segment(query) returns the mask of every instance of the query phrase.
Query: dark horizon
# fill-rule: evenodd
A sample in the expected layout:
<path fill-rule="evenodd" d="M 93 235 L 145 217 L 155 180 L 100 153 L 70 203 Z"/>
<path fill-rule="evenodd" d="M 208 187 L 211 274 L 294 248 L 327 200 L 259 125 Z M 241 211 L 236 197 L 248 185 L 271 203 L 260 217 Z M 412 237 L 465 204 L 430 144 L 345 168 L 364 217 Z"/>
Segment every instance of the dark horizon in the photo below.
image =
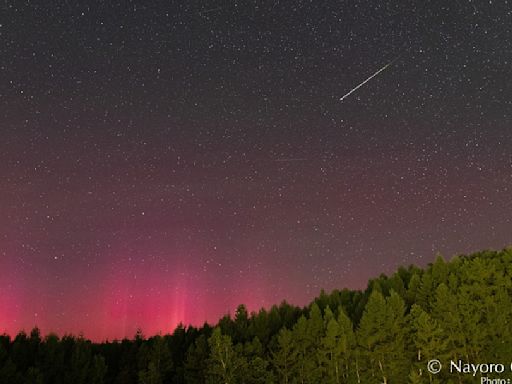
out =
<path fill-rule="evenodd" d="M 483 251 L 446 261 L 441 256 L 424 269 L 414 267 L 398 269 L 394 274 L 373 279 L 364 291 L 336 291 L 324 293 L 302 309 L 285 304 L 252 314 L 241 304 L 232 316 L 222 318 L 213 326 L 207 325 L 197 328 L 178 328 L 171 334 L 148 336 L 139 330 L 132 338 L 114 342 L 93 343 L 79 336 L 69 335 L 60 339 L 54 335 L 43 337 L 38 329 L 12 338 L 0 334 L 0 382 L 8 384 L 162 384 L 166 383 L 187 384 L 219 383 L 223 384 L 328 383 L 336 384 L 379 383 L 423 384 L 427 383 L 506 382 L 511 375 L 507 368 L 512 358 L 512 247 L 499 251 Z M 475 361 L 495 361 L 495 363 L 472 363 Z"/>
<path fill-rule="evenodd" d="M 21 333 L 30 334 L 32 330 L 37 329 L 44 336 L 55 335 L 60 338 L 67 336 L 77 337 L 82 336 L 87 340 L 97 343 L 105 343 L 119 341 L 126 339 L 133 340 L 137 333 L 141 332 L 144 337 L 149 338 L 161 335 L 172 335 L 182 325 L 185 329 L 192 328 L 201 328 L 207 325 L 214 328 L 223 317 L 228 316 L 232 318 L 236 314 L 236 310 L 242 305 L 245 307 L 250 315 L 256 314 L 261 310 L 268 311 L 274 306 L 279 306 L 284 303 L 293 307 L 302 309 L 311 304 L 311 302 L 320 297 L 323 292 L 329 295 L 334 291 L 342 291 L 347 290 L 361 293 L 368 289 L 371 280 L 376 280 L 384 276 L 391 277 L 383 273 L 370 278 L 364 285 L 359 288 L 342 287 L 327 291 L 323 288 L 307 302 L 303 304 L 292 303 L 285 298 L 280 301 L 267 306 L 261 306 L 257 308 L 250 308 L 243 302 L 238 303 L 236 306 L 221 314 L 212 320 L 206 320 L 196 323 L 189 323 L 179 322 L 175 325 L 165 329 L 159 329 L 152 333 L 148 334 L 141 326 L 133 325 L 135 332 L 131 335 L 126 334 L 120 337 L 97 339 L 89 337 L 84 331 L 59 333 L 50 329 L 45 331 L 44 329 L 36 324 L 29 328 L 24 328 L 20 329 L 14 333 L 0 330 L 1 334 L 6 335 L 12 338 Z M 427 266 L 431 266 L 439 256 L 448 262 L 454 258 L 459 257 L 465 257 L 476 252 L 472 252 L 468 254 L 455 254 L 450 258 L 445 258 L 444 255 L 437 254 L 429 261 L 424 266 L 416 264 L 402 265 L 398 266 L 398 269 L 422 268 Z M 479 252 L 494 252 L 500 250 L 486 249 Z M 512 249 L 512 245 L 502 248 L 502 250 Z"/>

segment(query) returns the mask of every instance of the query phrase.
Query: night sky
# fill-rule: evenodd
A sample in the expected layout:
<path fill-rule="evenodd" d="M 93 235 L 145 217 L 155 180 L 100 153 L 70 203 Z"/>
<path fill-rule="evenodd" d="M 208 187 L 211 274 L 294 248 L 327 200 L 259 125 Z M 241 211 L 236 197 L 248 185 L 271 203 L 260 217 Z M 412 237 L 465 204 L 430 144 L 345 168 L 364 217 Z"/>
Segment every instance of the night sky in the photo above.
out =
<path fill-rule="evenodd" d="M 364 288 L 368 279 L 408 264 L 427 265 L 439 252 L 447 257 L 488 248 L 499 249 L 512 244 L 512 5 L 504 1 L 393 1 L 389 0 L 353 1 L 9 1 L 0 4 L 0 332 L 13 333 L 39 325 L 43 332 L 80 333 L 97 340 L 132 336 L 140 326 L 146 335 L 171 331 L 180 321 L 197 325 L 214 321 L 243 302 L 253 311 L 283 301 L 304 306 L 323 289 Z M 340 102 L 341 97 L 390 62 L 387 68 Z"/>

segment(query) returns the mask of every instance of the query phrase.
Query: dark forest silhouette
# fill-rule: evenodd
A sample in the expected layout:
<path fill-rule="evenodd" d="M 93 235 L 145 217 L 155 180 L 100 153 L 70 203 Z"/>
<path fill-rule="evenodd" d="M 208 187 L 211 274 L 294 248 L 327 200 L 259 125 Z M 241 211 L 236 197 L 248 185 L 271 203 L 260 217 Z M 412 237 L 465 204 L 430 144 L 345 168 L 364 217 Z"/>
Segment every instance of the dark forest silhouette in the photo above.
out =
<path fill-rule="evenodd" d="M 389 277 L 383 275 L 370 281 L 365 291 L 336 290 L 328 294 L 324 292 L 304 309 L 284 303 L 249 314 L 243 304 L 238 307 L 233 317 L 224 316 L 215 327 L 206 324 L 201 328 L 179 325 L 172 334 L 147 338 L 139 330 L 132 340 L 93 343 L 81 337 L 48 335 L 43 337 L 37 327 L 28 334 L 21 332 L 13 338 L 5 334 L 0 337 L 0 384 L 95 384 L 238 383 L 474 383 L 477 379 L 470 375 L 450 374 L 445 370 L 435 376 L 426 370 L 427 361 L 434 358 L 442 361 L 459 360 L 467 362 L 512 362 L 512 248 L 498 252 L 486 251 L 467 256 L 458 256 L 447 262 L 440 256 L 424 270 L 414 266 L 402 268 Z M 506 373 L 498 377 L 508 377 Z"/>

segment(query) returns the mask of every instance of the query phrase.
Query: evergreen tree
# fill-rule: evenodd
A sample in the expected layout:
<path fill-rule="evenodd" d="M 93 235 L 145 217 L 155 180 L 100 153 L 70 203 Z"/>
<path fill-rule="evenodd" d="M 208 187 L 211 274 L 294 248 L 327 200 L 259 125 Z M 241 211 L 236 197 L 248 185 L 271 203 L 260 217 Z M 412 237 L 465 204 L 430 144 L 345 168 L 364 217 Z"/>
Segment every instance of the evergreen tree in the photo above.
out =
<path fill-rule="evenodd" d="M 401 276 L 397 273 L 396 273 L 392 275 L 392 277 L 388 280 L 390 291 L 396 292 L 400 297 L 405 298 L 406 296 L 406 290 L 404 285 L 404 281 L 403 281 Z"/>
<path fill-rule="evenodd" d="M 409 371 L 407 363 L 408 359 L 405 348 L 405 306 L 402 300 L 394 291 L 386 301 L 380 292 L 374 291 L 371 295 L 360 323 L 358 334 L 358 343 L 360 347 L 365 369 L 361 370 L 363 375 L 369 383 L 381 382 L 385 384 L 390 383 L 399 383 L 403 381 Z"/>
<path fill-rule="evenodd" d="M 308 349 L 306 350 L 305 375 L 307 382 L 312 383 L 319 383 L 322 379 L 322 373 L 321 357 L 319 352 L 322 339 L 325 334 L 325 330 L 324 321 L 321 310 L 317 304 L 313 302 L 310 310 L 309 317 L 307 321 L 307 327 L 306 336 L 308 339 Z"/>
<path fill-rule="evenodd" d="M 512 295 L 510 295 L 511 289 L 499 289 L 494 296 L 489 296 L 484 299 L 485 314 L 487 318 L 487 337 L 483 342 L 482 349 L 488 353 L 481 357 L 487 361 L 512 361 Z M 509 276 L 508 281 L 512 280 Z"/>
<path fill-rule="evenodd" d="M 30 348 L 30 343 L 26 333 L 24 331 L 20 331 L 16 336 L 13 341 L 11 355 L 12 360 L 18 371 L 24 372 L 34 363 L 31 361 Z"/>
<path fill-rule="evenodd" d="M 467 347 L 466 331 L 463 328 L 462 314 L 459 309 L 458 302 L 456 295 L 452 294 L 445 284 L 441 284 L 437 289 L 435 293 L 435 303 L 433 306 L 432 316 L 443 326 L 445 338 L 451 359 L 455 360 L 462 359 L 469 361 L 469 355 Z"/>
<path fill-rule="evenodd" d="M 349 317 L 345 313 L 342 308 L 339 308 L 337 321 L 339 329 L 339 346 L 341 354 L 340 357 L 342 372 L 342 377 L 346 383 L 352 378 L 351 368 L 351 363 L 353 360 L 353 351 L 356 346 L 356 339 L 352 323 Z"/>
<path fill-rule="evenodd" d="M 409 315 L 412 332 L 411 339 L 414 340 L 414 345 L 416 352 L 416 371 L 419 376 L 428 376 L 430 384 L 434 381 L 434 376 L 426 370 L 426 365 L 429 360 L 434 359 L 438 359 L 446 363 L 449 357 L 447 353 L 447 336 L 436 320 L 434 319 L 419 306 L 414 304 Z"/>
<path fill-rule="evenodd" d="M 261 309 L 258 313 L 253 316 L 249 325 L 249 333 L 257 337 L 264 345 L 268 345 L 270 340 L 271 332 L 269 325 L 269 317 L 267 312 L 265 309 Z"/>
<path fill-rule="evenodd" d="M 247 308 L 242 304 L 237 307 L 235 312 L 234 323 L 235 334 L 233 339 L 235 343 L 248 341 L 249 337 L 248 330 L 249 322 Z"/>
<path fill-rule="evenodd" d="M 105 384 L 105 377 L 107 373 L 107 366 L 104 357 L 100 355 L 95 355 L 93 359 L 92 365 L 90 373 L 90 377 L 88 383 L 93 384 Z"/>
<path fill-rule="evenodd" d="M 83 339 L 83 337 L 73 340 L 73 343 L 69 373 L 68 377 L 69 382 L 76 384 L 88 384 L 88 377 L 91 361 L 91 354 L 90 343 Z"/>
<path fill-rule="evenodd" d="M 386 342 L 386 318 L 387 316 L 385 299 L 379 291 L 374 291 L 369 298 L 359 325 L 357 336 L 358 343 L 361 354 L 361 361 L 358 365 L 360 368 L 361 376 L 364 377 L 366 382 L 373 383 L 378 382 L 379 371 L 379 367 L 382 367 L 384 356 L 379 349 L 379 346 Z"/>
<path fill-rule="evenodd" d="M 10 357 L 4 361 L 3 366 L 0 367 L 0 384 L 22 384 L 22 374 L 17 370 L 16 366 Z"/>
<path fill-rule="evenodd" d="M 190 346 L 188 350 L 185 365 L 185 382 L 188 384 L 204 384 L 206 379 L 208 365 L 206 364 L 209 357 L 209 349 L 208 342 L 204 334 L 198 337 L 193 345 Z"/>
<path fill-rule="evenodd" d="M 162 376 L 157 367 L 155 363 L 156 362 L 150 361 L 146 369 L 139 371 L 138 378 L 140 379 L 138 380 L 139 384 L 161 384 L 163 383 L 162 378 Z"/>
<path fill-rule="evenodd" d="M 435 291 L 435 286 L 431 271 L 428 271 L 422 275 L 421 282 L 416 298 L 417 304 L 427 311 L 430 311 L 432 307 L 431 305 L 433 300 L 433 295 Z"/>
<path fill-rule="evenodd" d="M 418 302 L 418 297 L 421 285 L 421 278 L 419 274 L 417 273 L 412 274 L 405 296 L 406 300 L 406 301 L 409 307 L 413 304 Z"/>
<path fill-rule="evenodd" d="M 287 384 L 291 382 L 293 372 L 295 368 L 297 355 L 297 349 L 293 347 L 293 336 L 291 331 L 283 327 L 277 336 L 277 350 L 272 354 L 273 360 L 273 365 L 278 375 L 279 383 Z"/>
<path fill-rule="evenodd" d="M 232 384 L 238 383 L 238 376 L 240 368 L 243 368 L 244 363 L 241 357 L 233 348 L 231 337 L 227 335 L 222 335 L 220 328 L 215 328 L 211 336 L 208 341 L 211 353 L 210 352 L 209 367 L 209 376 L 213 379 L 213 383 Z"/>
<path fill-rule="evenodd" d="M 163 336 L 157 335 L 149 340 L 150 344 L 149 346 L 143 345 L 139 352 L 139 364 L 143 367 L 139 371 L 139 384 L 161 384 L 164 379 L 168 377 L 172 368 L 172 361 L 169 349 Z"/>
<path fill-rule="evenodd" d="M 388 316 L 387 325 L 388 323 L 388 331 L 390 335 L 390 340 L 388 348 L 388 362 L 387 364 L 389 371 L 388 375 L 391 383 L 399 383 L 404 381 L 409 371 L 413 353 L 412 355 L 406 348 L 406 338 L 407 332 L 405 310 L 405 304 L 402 298 L 396 292 L 392 291 L 390 295 L 386 300 L 386 304 Z"/>
<path fill-rule="evenodd" d="M 44 375 L 47 383 L 58 384 L 64 383 L 65 375 L 69 370 L 69 367 L 66 371 L 66 367 L 62 343 L 56 334 L 48 334 L 45 338 L 39 350 L 40 358 L 40 368 Z"/>
<path fill-rule="evenodd" d="M 330 320 L 334 319 L 335 318 L 334 314 L 331 309 L 329 305 L 326 305 L 324 312 L 323 318 L 324 324 L 324 334 Z"/>
<path fill-rule="evenodd" d="M 271 370 L 270 369 L 270 364 L 264 357 L 256 356 L 249 360 L 248 365 L 247 374 L 243 378 L 242 383 L 247 384 L 270 384 L 274 383 L 274 378 Z"/>
<path fill-rule="evenodd" d="M 322 364 L 324 369 L 323 370 L 326 374 L 324 382 L 330 384 L 337 384 L 341 383 L 342 375 L 342 365 L 343 347 L 341 341 L 341 329 L 336 319 L 332 318 L 328 321 L 325 338 L 323 337 L 320 351 Z"/>
<path fill-rule="evenodd" d="M 292 348 L 293 346 L 292 353 L 296 360 L 294 367 L 293 375 L 299 383 L 303 384 L 303 383 L 307 382 L 307 375 L 309 367 L 310 356 L 312 347 L 311 343 L 311 339 L 308 335 L 308 324 L 307 319 L 303 316 L 301 316 L 293 328 L 292 333 L 292 341 L 293 339 Z"/>
<path fill-rule="evenodd" d="M 243 353 L 244 356 L 249 359 L 256 357 L 263 357 L 264 355 L 264 348 L 257 336 L 256 338 L 255 336 L 251 342 L 247 342 L 244 344 Z"/>

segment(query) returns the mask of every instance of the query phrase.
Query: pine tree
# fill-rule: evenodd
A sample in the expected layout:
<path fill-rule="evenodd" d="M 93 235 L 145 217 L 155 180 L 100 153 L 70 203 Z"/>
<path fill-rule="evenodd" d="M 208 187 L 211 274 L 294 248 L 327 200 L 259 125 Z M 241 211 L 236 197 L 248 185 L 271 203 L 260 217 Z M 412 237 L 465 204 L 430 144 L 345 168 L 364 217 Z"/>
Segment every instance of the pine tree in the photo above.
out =
<path fill-rule="evenodd" d="M 406 336 L 407 330 L 406 325 L 405 304 L 402 298 L 396 292 L 392 291 L 386 302 L 388 315 L 388 319 L 387 323 L 391 339 L 388 346 L 388 364 L 390 382 L 395 383 L 403 382 L 403 381 L 410 369 L 410 364 L 412 357 L 406 349 Z"/>
<path fill-rule="evenodd" d="M 447 353 L 447 336 L 436 320 L 434 319 L 418 305 L 413 305 L 409 316 L 412 333 L 411 337 L 414 341 L 414 345 L 416 352 L 416 370 L 420 376 L 428 376 L 431 384 L 434 379 L 433 375 L 426 370 L 426 365 L 429 360 L 438 359 L 446 363 L 449 357 Z"/>
<path fill-rule="evenodd" d="M 44 371 L 45 380 L 49 383 L 56 384 L 63 383 L 65 379 L 65 374 L 69 369 L 66 370 L 64 359 L 64 352 L 59 338 L 54 334 L 48 334 L 45 338 L 40 348 L 40 368 L 43 373 Z"/>
<path fill-rule="evenodd" d="M 400 297 L 405 298 L 406 294 L 406 290 L 402 278 L 399 273 L 396 273 L 392 275 L 392 276 L 388 281 L 390 289 L 391 292 L 391 290 L 397 293 Z"/>
<path fill-rule="evenodd" d="M 436 319 L 443 328 L 445 332 L 445 340 L 447 344 L 447 347 L 450 352 L 450 358 L 454 360 L 463 359 L 469 362 L 469 355 L 467 346 L 466 331 L 463 327 L 462 315 L 459 307 L 457 298 L 448 288 L 445 284 L 440 284 L 435 293 L 435 302 L 432 313 L 433 318 Z"/>
<path fill-rule="evenodd" d="M 431 271 L 426 271 L 423 275 L 421 279 L 421 283 L 416 297 L 416 301 L 421 307 L 427 311 L 430 311 L 432 307 L 433 295 L 435 291 L 435 284 L 432 276 Z"/>
<path fill-rule="evenodd" d="M 307 380 L 308 361 L 311 359 L 310 352 L 312 348 L 311 340 L 308 334 L 308 320 L 303 316 L 301 316 L 295 325 L 292 330 L 293 350 L 293 355 L 296 359 L 296 363 L 294 368 L 294 375 L 299 383 L 304 384 Z"/>
<path fill-rule="evenodd" d="M 278 374 L 279 383 L 287 384 L 291 382 L 292 376 L 296 362 L 297 353 L 297 349 L 293 348 L 293 339 L 292 332 L 283 327 L 277 336 L 277 350 L 272 354 L 273 360 L 273 364 Z"/>
<path fill-rule="evenodd" d="M 13 361 L 9 358 L 3 362 L 3 366 L 0 367 L 0 384 L 22 384 L 22 377 L 21 373 L 17 371 L 17 368 Z"/>
<path fill-rule="evenodd" d="M 249 360 L 248 364 L 247 375 L 245 375 L 242 382 L 245 384 L 270 384 L 274 383 L 273 375 L 269 367 L 269 363 L 264 357 L 257 356 Z"/>
<path fill-rule="evenodd" d="M 91 367 L 90 378 L 88 383 L 93 384 L 104 384 L 105 380 L 105 377 L 107 373 L 107 367 L 105 359 L 102 355 L 95 355 L 93 359 L 92 368 Z"/>
<path fill-rule="evenodd" d="M 356 345 L 356 340 L 353 325 L 350 319 L 346 314 L 340 306 L 338 313 L 338 317 L 337 321 L 338 323 L 340 336 L 339 340 L 341 355 L 342 372 L 342 376 L 345 382 L 348 382 L 351 377 L 351 363 L 353 360 L 353 351 Z"/>
<path fill-rule="evenodd" d="M 327 328 L 327 326 L 330 321 L 330 320 L 335 318 L 334 314 L 331 309 L 329 305 L 326 305 L 324 312 L 323 318 L 324 324 L 324 332 Z"/>
<path fill-rule="evenodd" d="M 139 371 L 138 378 L 138 383 L 141 384 L 161 384 L 163 383 L 161 374 L 160 373 L 155 363 L 156 362 L 150 361 L 146 369 Z"/>
<path fill-rule="evenodd" d="M 448 280 L 449 269 L 448 265 L 442 255 L 438 254 L 432 266 L 432 277 L 436 287 L 441 283 L 446 284 Z"/>
<path fill-rule="evenodd" d="M 186 355 L 185 368 L 185 382 L 188 384 L 204 384 L 205 382 L 207 371 L 207 362 L 209 355 L 209 349 L 208 342 L 204 334 L 201 334 L 189 348 Z"/>
<path fill-rule="evenodd" d="M 265 309 L 261 309 L 258 313 L 253 316 L 249 326 L 250 334 L 257 336 L 260 341 L 265 345 L 269 343 L 271 331 L 269 324 L 269 315 Z"/>
<path fill-rule="evenodd" d="M 342 375 L 341 368 L 341 360 L 343 355 L 343 351 L 341 341 L 341 330 L 337 321 L 332 317 L 328 322 L 325 337 L 322 338 L 322 344 L 319 352 L 321 356 L 321 361 L 323 368 L 323 370 L 326 374 L 325 383 L 340 384 Z"/>
<path fill-rule="evenodd" d="M 79 339 L 73 340 L 74 344 L 72 348 L 71 361 L 71 365 L 69 369 L 69 381 L 75 384 L 84 384 L 88 383 L 88 375 L 91 362 L 91 351 L 90 342 L 88 342 L 82 337 L 77 338 Z"/>
<path fill-rule="evenodd" d="M 32 364 L 31 358 L 29 350 L 29 340 L 26 333 L 24 331 L 20 331 L 16 336 L 13 341 L 12 345 L 11 356 L 12 360 L 16 367 L 19 372 L 25 372 Z"/>
<path fill-rule="evenodd" d="M 405 295 L 408 306 L 410 306 L 415 303 L 417 303 L 417 300 L 419 293 L 421 285 L 421 278 L 419 274 L 417 273 L 412 274 L 412 275 Z"/>
<path fill-rule="evenodd" d="M 247 309 L 245 305 L 241 304 L 237 308 L 235 312 L 234 323 L 235 334 L 233 337 L 234 343 L 243 342 L 249 340 L 248 327 L 249 329 L 249 318 Z"/>
<path fill-rule="evenodd" d="M 502 271 L 498 271 L 493 263 L 489 262 L 484 262 L 481 257 L 475 257 L 471 263 L 464 263 L 460 271 L 462 282 L 456 292 L 457 302 L 460 313 L 462 327 L 465 332 L 467 343 L 467 351 L 470 360 L 481 361 L 489 354 L 488 343 L 493 337 L 494 330 L 490 326 L 495 322 L 489 315 L 496 306 L 497 301 L 503 298 L 504 287 L 509 279 L 505 279 Z M 508 311 L 505 301 L 503 308 L 503 312 Z M 504 322 L 501 327 L 508 323 Z"/>
<path fill-rule="evenodd" d="M 357 338 L 362 360 L 360 366 L 362 376 L 365 382 L 373 383 L 376 382 L 379 375 L 379 366 L 382 366 L 382 359 L 384 358 L 379 351 L 379 346 L 386 341 L 386 320 L 387 316 L 385 299 L 379 291 L 373 291 L 369 298 L 362 316 L 357 334 Z"/>
<path fill-rule="evenodd" d="M 305 364 L 305 377 L 308 383 L 316 383 L 321 382 L 322 378 L 321 356 L 319 352 L 321 345 L 321 341 L 325 334 L 325 328 L 324 321 L 321 310 L 317 304 L 313 303 L 310 310 L 309 317 L 307 321 L 307 327 L 306 336 L 308 339 L 308 347 L 305 352 L 306 359 Z"/>
<path fill-rule="evenodd" d="M 486 308 L 487 326 L 486 324 L 488 338 L 484 341 L 483 350 L 487 352 L 482 358 L 486 361 L 512 361 L 512 296 L 508 293 L 512 290 L 510 289 L 501 289 L 497 291 L 495 295 L 484 299 L 484 307 Z M 507 279 L 512 281 L 512 275 Z"/>
<path fill-rule="evenodd" d="M 385 384 L 389 383 L 402 382 L 407 375 L 409 368 L 407 364 L 408 358 L 405 348 L 405 306 L 402 299 L 394 291 L 386 301 L 380 292 L 374 291 L 371 295 L 360 323 L 358 334 L 358 343 L 361 349 L 361 353 L 367 368 L 366 372 L 362 372 L 368 382 L 372 383 L 380 380 Z"/>
<path fill-rule="evenodd" d="M 139 373 L 138 375 L 140 384 L 160 384 L 169 374 L 173 366 L 170 352 L 164 337 L 158 335 L 147 341 L 151 344 L 143 344 L 140 349 L 138 358 L 139 362 Z"/>
<path fill-rule="evenodd" d="M 245 342 L 243 350 L 243 354 L 246 358 L 251 359 L 255 357 L 263 357 L 264 355 L 264 348 L 260 341 L 258 337 L 254 337 L 252 341 L 250 342 Z"/>
<path fill-rule="evenodd" d="M 208 341 L 210 348 L 209 371 L 209 375 L 212 379 L 214 383 L 230 384 L 234 384 L 238 382 L 239 369 L 244 367 L 244 362 L 242 358 L 234 349 L 232 344 L 231 337 L 222 334 L 220 328 L 215 328 L 211 336 Z"/>

